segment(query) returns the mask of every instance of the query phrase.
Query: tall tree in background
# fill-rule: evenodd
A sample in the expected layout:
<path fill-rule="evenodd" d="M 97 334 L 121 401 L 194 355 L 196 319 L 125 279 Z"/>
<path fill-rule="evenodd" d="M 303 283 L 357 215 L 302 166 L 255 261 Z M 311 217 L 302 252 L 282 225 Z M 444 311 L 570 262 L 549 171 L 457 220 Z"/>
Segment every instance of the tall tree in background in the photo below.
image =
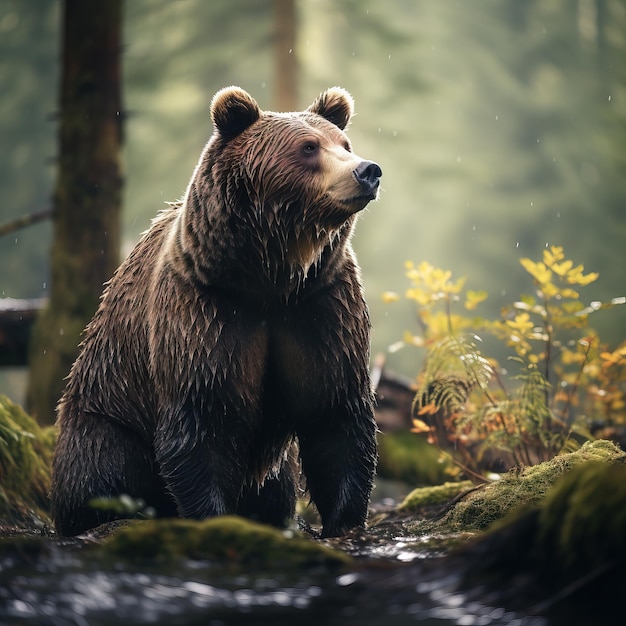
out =
<path fill-rule="evenodd" d="M 275 106 L 277 111 L 294 111 L 298 109 L 297 66 L 295 43 L 296 45 L 296 15 L 295 0 L 274 0 L 274 21 L 275 33 L 274 54 L 276 87 L 275 92 Z"/>
<path fill-rule="evenodd" d="M 95 311 L 104 282 L 110 278 L 119 261 L 122 177 L 120 160 L 122 143 L 121 60 L 122 0 L 65 0 L 63 13 L 62 64 L 59 128 L 59 158 L 54 197 L 54 234 L 51 256 L 51 285 L 49 306 L 39 317 L 31 339 L 30 372 L 28 391 L 28 409 L 43 423 L 54 420 L 54 409 L 63 388 L 63 380 L 76 356 L 81 332 Z"/>

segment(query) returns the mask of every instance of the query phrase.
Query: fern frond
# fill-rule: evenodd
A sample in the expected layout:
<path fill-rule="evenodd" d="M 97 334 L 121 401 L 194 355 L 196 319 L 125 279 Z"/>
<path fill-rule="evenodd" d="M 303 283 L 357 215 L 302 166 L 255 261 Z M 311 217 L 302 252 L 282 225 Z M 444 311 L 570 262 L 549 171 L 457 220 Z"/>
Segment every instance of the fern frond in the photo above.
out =
<path fill-rule="evenodd" d="M 483 357 L 476 343 L 481 340 L 474 335 L 470 336 L 446 336 L 432 348 L 429 354 L 424 373 L 424 379 L 427 384 L 435 380 L 450 376 L 455 376 L 465 380 L 468 384 L 477 385 L 482 389 L 486 388 L 493 374 L 493 370 L 488 360 Z"/>

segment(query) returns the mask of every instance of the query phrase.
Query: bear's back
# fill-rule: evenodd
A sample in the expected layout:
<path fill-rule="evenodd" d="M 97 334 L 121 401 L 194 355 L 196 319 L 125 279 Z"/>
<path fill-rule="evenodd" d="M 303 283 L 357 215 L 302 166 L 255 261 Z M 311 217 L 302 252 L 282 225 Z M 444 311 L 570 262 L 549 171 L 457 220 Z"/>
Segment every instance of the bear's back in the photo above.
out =
<path fill-rule="evenodd" d="M 105 416 L 136 429 L 149 437 L 153 420 L 146 420 L 147 415 L 156 418 L 149 363 L 149 343 L 148 330 L 153 313 L 149 306 L 151 284 L 162 253 L 163 243 L 171 229 L 171 225 L 180 209 L 176 206 L 160 213 L 126 260 L 120 266 L 106 287 L 98 310 L 86 329 L 79 356 L 73 366 L 67 387 L 59 405 L 59 419 L 64 419 L 67 408 Z M 89 394 L 80 393 L 86 389 L 92 390 Z"/>

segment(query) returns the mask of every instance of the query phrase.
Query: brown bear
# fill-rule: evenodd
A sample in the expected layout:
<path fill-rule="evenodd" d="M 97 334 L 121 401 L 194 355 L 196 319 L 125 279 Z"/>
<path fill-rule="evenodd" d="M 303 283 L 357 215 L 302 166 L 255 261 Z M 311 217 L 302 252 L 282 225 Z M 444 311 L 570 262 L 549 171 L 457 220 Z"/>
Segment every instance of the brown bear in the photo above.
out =
<path fill-rule="evenodd" d="M 74 535 L 124 515 L 92 506 L 94 499 L 128 495 L 155 509 L 158 515 L 198 518 L 235 513 L 282 526 L 294 513 L 300 466 L 310 495 L 322 518 L 322 536 L 337 536 L 365 523 L 376 462 L 375 424 L 369 374 L 369 319 L 350 239 L 358 213 L 377 196 L 381 168 L 355 155 L 344 131 L 353 115 L 353 99 L 344 89 L 330 88 L 301 113 L 262 112 L 253 98 L 240 88 L 228 87 L 215 94 L 210 109 L 215 132 L 204 149 L 182 200 L 160 214 L 106 287 L 98 310 L 88 328 L 58 407 L 59 437 L 53 464 L 51 498 L 56 530 L 62 535 Z M 300 464 L 290 462 L 296 449 Z"/>

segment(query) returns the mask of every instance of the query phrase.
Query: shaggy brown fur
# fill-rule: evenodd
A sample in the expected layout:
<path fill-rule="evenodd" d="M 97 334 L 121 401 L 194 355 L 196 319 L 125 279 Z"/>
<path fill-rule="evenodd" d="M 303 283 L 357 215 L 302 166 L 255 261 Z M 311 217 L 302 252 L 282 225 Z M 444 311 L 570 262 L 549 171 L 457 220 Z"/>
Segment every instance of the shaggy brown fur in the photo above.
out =
<path fill-rule="evenodd" d="M 58 409 L 59 439 L 53 466 L 52 507 L 58 533 L 71 536 L 120 515 L 90 507 L 91 499 L 127 494 L 143 500 L 160 514 L 198 518 L 236 512 L 279 525 L 294 514 L 297 477 L 287 460 L 296 440 L 310 495 L 322 516 L 324 536 L 337 535 L 364 523 L 375 467 L 375 428 L 368 371 L 369 321 L 350 238 L 357 214 L 376 196 L 381 168 L 354 155 L 344 131 L 354 110 L 351 96 L 337 87 L 324 92 L 304 113 L 263 113 L 248 93 L 232 86 L 215 94 L 211 110 L 215 131 L 200 158 L 183 200 L 158 216 L 152 226 L 113 277 L 90 324 Z"/>

